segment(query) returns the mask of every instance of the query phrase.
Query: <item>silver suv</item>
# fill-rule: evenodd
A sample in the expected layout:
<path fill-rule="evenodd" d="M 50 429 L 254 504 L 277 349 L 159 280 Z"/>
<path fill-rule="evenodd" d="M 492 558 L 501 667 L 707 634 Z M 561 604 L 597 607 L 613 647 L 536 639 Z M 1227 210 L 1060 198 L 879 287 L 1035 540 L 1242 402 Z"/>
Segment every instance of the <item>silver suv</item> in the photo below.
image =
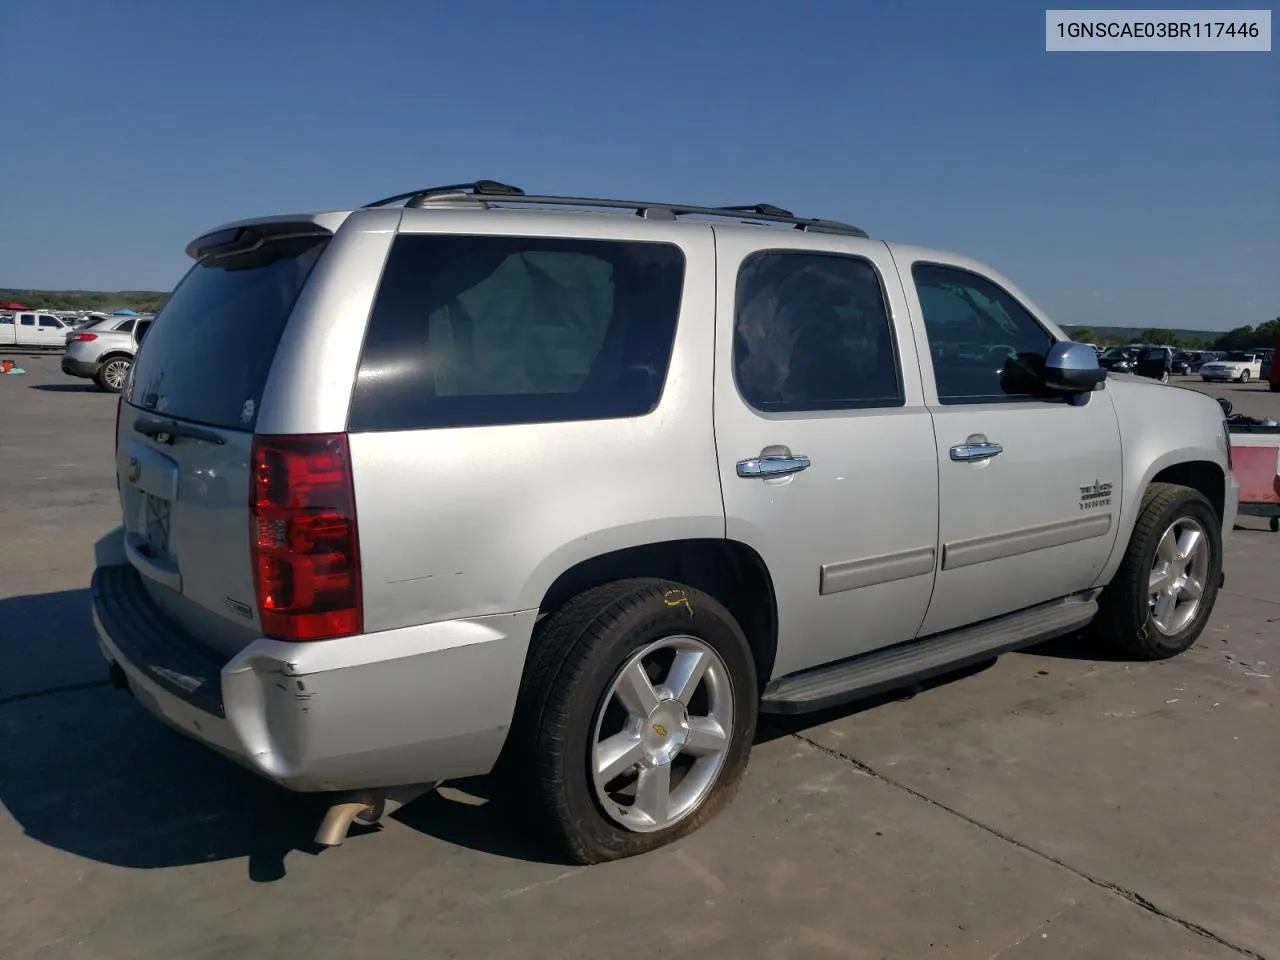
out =
<path fill-rule="evenodd" d="M 104 391 L 118 393 L 123 387 L 135 353 L 134 329 L 139 319 L 133 317 L 111 317 L 99 319 L 66 334 L 61 367 L 64 374 L 92 380 Z"/>
<path fill-rule="evenodd" d="M 241 220 L 191 242 L 192 267 L 150 329 L 122 397 L 116 443 L 124 526 L 102 542 L 93 583 L 95 621 L 114 682 L 174 727 L 291 790 L 334 792 L 317 840 L 339 843 L 349 827 L 442 780 L 495 773 L 512 805 L 573 860 L 590 863 L 647 851 L 695 829 L 727 804 L 744 773 L 759 713 L 800 714 L 851 701 L 1083 628 L 1133 658 L 1166 658 L 1189 648 L 1206 624 L 1222 581 L 1223 538 L 1238 510 L 1222 408 L 1204 395 L 1101 369 L 1091 347 L 1074 343 L 1005 277 L 966 257 L 872 239 L 854 226 L 797 217 L 774 206 L 723 208 L 530 196 L 492 181 L 406 194 L 357 210 Z"/>

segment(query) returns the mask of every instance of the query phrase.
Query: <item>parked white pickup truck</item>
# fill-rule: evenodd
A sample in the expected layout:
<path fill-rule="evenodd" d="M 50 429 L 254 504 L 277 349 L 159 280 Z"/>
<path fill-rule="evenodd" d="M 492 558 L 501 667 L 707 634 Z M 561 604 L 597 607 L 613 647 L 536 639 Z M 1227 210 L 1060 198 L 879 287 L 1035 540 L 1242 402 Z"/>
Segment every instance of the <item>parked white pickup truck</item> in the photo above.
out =
<path fill-rule="evenodd" d="M 30 311 L 21 311 L 11 315 L 7 314 L 0 316 L 0 347 L 18 347 L 62 349 L 65 345 L 67 333 L 74 329 L 71 324 L 50 313 Z"/>

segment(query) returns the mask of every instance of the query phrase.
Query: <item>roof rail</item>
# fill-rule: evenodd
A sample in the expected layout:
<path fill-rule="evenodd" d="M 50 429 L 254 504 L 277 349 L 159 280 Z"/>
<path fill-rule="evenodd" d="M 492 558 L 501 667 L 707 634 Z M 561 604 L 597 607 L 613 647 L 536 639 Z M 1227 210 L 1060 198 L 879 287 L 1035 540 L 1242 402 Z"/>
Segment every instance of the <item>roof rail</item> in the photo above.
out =
<path fill-rule="evenodd" d="M 517 187 L 491 180 L 479 180 L 474 182 L 430 187 L 399 194 L 366 204 L 364 208 L 374 208 L 402 201 L 406 201 L 436 194 L 449 194 L 467 191 L 476 196 L 522 196 L 525 192 Z"/>
<path fill-rule="evenodd" d="M 648 219 L 672 220 L 679 216 L 688 215 L 728 218 L 791 224 L 798 230 L 846 235 L 865 238 L 869 235 L 859 227 L 831 220 L 797 217 L 791 211 L 766 203 L 748 205 L 711 207 L 696 205 L 594 198 L 528 195 L 520 188 L 492 180 L 479 180 L 474 182 L 425 188 L 400 194 L 364 205 L 370 208 L 401 202 L 407 206 L 422 208 L 437 202 L 457 200 L 461 194 L 482 203 L 490 199 L 502 203 L 624 209 Z"/>

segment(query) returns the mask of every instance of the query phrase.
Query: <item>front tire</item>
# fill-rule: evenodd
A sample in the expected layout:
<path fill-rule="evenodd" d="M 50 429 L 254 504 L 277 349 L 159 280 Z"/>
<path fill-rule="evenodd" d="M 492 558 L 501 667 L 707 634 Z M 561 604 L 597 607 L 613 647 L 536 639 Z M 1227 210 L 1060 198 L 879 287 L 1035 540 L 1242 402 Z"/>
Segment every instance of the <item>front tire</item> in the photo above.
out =
<path fill-rule="evenodd" d="M 1100 612 L 1093 631 L 1102 642 L 1126 657 L 1142 660 L 1166 659 L 1188 650 L 1200 635 L 1216 602 L 1222 571 L 1222 543 L 1220 521 L 1210 502 L 1198 491 L 1181 485 L 1155 483 L 1148 489 L 1122 564 L 1100 599 Z"/>
<path fill-rule="evenodd" d="M 1245 370 L 1241 372 L 1239 380 L 1240 384 L 1246 384 L 1250 382 L 1250 370 Z"/>
<path fill-rule="evenodd" d="M 517 812 L 571 861 L 585 865 L 648 852 L 695 831 L 728 804 L 744 775 L 756 726 L 758 692 L 753 654 L 741 629 L 728 611 L 710 595 L 674 582 L 645 579 L 613 582 L 582 593 L 543 620 L 534 636 L 511 729 L 508 777 Z"/>

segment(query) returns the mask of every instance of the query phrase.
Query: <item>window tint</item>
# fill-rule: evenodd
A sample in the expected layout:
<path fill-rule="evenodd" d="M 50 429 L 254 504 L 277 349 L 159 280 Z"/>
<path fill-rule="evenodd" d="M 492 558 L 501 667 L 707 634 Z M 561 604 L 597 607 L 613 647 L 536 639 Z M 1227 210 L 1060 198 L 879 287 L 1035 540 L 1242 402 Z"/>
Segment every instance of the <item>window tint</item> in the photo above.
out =
<path fill-rule="evenodd" d="M 994 282 L 964 269 L 918 262 L 911 267 L 931 352 L 939 400 L 943 403 L 978 402 L 1011 397 L 1042 396 L 1043 356 L 1054 340 L 1024 307 Z"/>
<path fill-rule="evenodd" d="M 659 401 L 669 364 L 683 284 L 684 258 L 679 248 L 671 244 L 574 239 L 402 234 L 394 242 L 370 319 L 352 402 L 349 429 L 354 432 L 635 417 L 651 412 Z"/>
<path fill-rule="evenodd" d="M 755 253 L 742 264 L 737 281 L 734 341 L 734 375 L 741 395 L 752 407 L 765 412 L 832 410 L 901 405 L 903 397 L 890 322 L 879 277 L 869 261 L 849 256 L 789 251 Z"/>
<path fill-rule="evenodd" d="M 63 326 L 59 321 L 52 317 L 44 316 L 39 317 L 39 326 L 46 328 L 52 328 L 59 329 Z"/>
<path fill-rule="evenodd" d="M 250 251 L 196 265 L 189 271 L 155 320 L 134 364 L 126 402 L 174 417 L 222 427 L 252 430 L 270 366 L 294 303 L 328 241 L 322 238 L 304 237 L 268 242 Z"/>
<path fill-rule="evenodd" d="M 135 319 L 128 319 L 115 327 L 115 330 L 119 332 L 129 333 L 133 330 L 135 323 Z"/>
<path fill-rule="evenodd" d="M 6 316 L 0 316 L 0 325 L 13 325 L 14 321 L 12 316 Z"/>
<path fill-rule="evenodd" d="M 35 326 L 35 317 L 30 314 L 20 315 L 20 325 L 27 326 Z"/>

